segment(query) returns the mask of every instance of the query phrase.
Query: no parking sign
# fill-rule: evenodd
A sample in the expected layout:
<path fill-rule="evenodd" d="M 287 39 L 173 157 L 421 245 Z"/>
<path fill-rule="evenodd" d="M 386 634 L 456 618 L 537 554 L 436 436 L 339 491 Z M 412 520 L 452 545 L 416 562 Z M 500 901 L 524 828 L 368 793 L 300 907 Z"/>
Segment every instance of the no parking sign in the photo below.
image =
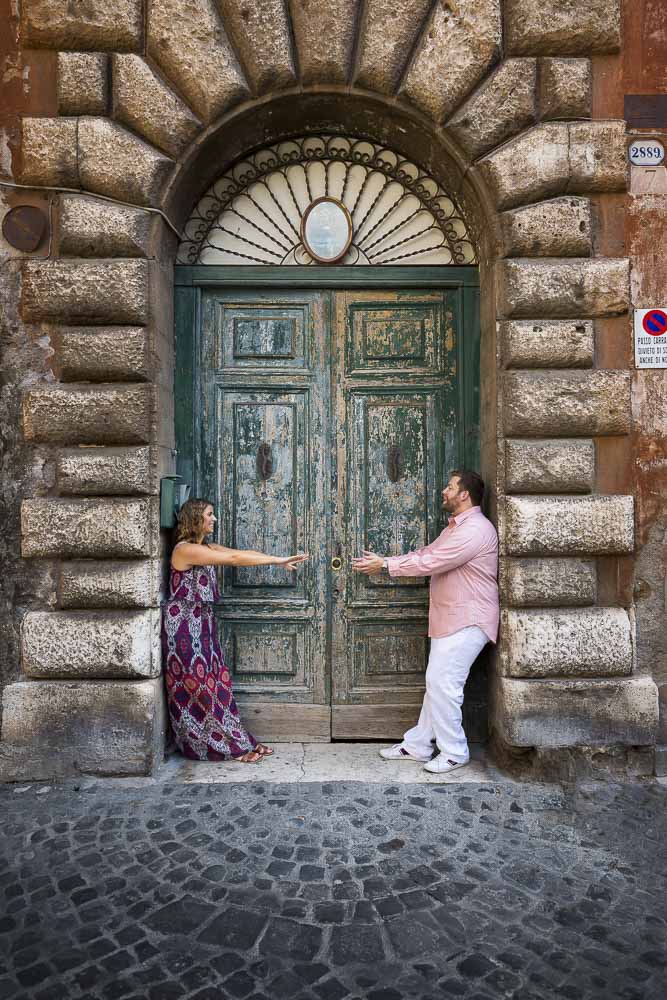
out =
<path fill-rule="evenodd" d="M 635 364 L 637 368 L 667 368 L 667 307 L 658 308 L 634 310 Z"/>

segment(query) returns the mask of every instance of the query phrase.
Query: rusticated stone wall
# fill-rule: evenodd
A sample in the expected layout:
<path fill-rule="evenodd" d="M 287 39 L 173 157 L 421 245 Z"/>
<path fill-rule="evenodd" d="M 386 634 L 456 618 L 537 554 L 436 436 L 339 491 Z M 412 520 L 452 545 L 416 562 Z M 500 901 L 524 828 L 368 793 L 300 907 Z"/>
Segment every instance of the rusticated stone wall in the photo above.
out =
<path fill-rule="evenodd" d="M 338 128 L 409 149 L 462 204 L 479 243 L 482 277 L 482 454 L 501 539 L 502 634 L 493 681 L 491 722 L 496 744 L 532 758 L 576 751 L 593 759 L 604 748 L 648 747 L 656 741 L 657 691 L 644 662 L 637 662 L 631 579 L 636 540 L 632 479 L 610 475 L 601 458 L 615 455 L 626 469 L 632 449 L 631 372 L 608 345 L 629 334 L 631 264 L 609 221 L 627 186 L 624 121 L 596 109 L 596 67 L 613 65 L 622 44 L 620 0 L 513 0 L 403 1 L 255 0 L 124 0 L 73 5 L 65 0 L 25 0 L 15 28 L 18 62 L 44 83 L 9 136 L 3 176 L 51 193 L 55 232 L 51 245 L 9 270 L 3 287 L 8 314 L 42 346 L 37 364 L 17 359 L 13 384 L 22 388 L 12 476 L 22 483 L 21 553 L 44 568 L 44 601 L 35 586 L 20 630 L 24 679 L 5 687 L 0 759 L 6 779 L 78 772 L 139 773 L 151 770 L 159 756 L 163 728 L 157 637 L 160 567 L 157 495 L 160 475 L 173 467 L 172 227 L 182 226 L 199 194 L 242 150 L 309 127 Z M 4 603 L 14 623 L 22 613 Z"/>

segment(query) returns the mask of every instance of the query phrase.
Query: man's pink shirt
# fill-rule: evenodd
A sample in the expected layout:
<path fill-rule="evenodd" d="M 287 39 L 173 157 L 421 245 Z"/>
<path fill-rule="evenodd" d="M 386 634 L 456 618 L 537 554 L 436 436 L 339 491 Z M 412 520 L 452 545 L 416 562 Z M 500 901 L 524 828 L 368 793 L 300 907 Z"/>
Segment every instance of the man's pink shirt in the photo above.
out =
<path fill-rule="evenodd" d="M 498 566 L 498 541 L 495 527 L 482 513 L 478 505 L 456 516 L 450 516 L 448 525 L 432 543 L 416 551 L 401 556 L 387 557 L 389 574 L 393 577 L 409 577 L 430 576 L 429 637 L 441 638 L 473 625 L 480 627 L 492 642 L 496 643 L 499 623 L 499 604 L 497 578 Z"/>

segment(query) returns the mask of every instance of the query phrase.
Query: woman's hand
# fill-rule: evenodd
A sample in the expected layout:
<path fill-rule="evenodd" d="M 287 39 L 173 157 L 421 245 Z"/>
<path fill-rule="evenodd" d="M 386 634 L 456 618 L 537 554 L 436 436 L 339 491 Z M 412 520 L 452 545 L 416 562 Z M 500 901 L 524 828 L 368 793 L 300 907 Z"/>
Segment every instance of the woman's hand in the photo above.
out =
<path fill-rule="evenodd" d="M 286 557 L 281 557 L 278 562 L 279 565 L 282 565 L 291 570 L 295 570 L 298 566 L 309 559 L 309 554 L 305 553 L 298 554 Z"/>

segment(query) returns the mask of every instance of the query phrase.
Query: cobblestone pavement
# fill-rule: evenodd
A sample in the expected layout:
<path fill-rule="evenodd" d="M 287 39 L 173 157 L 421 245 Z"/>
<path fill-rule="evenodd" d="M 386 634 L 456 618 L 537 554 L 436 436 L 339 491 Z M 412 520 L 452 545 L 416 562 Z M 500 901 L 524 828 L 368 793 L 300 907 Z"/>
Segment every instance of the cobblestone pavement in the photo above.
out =
<path fill-rule="evenodd" d="M 0 869 L 0 997 L 45 1000 L 88 998 L 140 1000 L 246 1000 L 344 1000 L 540 998 L 663 1000 L 667 994 L 667 879 L 665 855 L 667 788 L 657 783 L 584 787 L 568 792 L 557 787 L 494 783 L 429 785 L 356 783 L 195 785 L 108 782 L 0 788 L 3 821 Z"/>

